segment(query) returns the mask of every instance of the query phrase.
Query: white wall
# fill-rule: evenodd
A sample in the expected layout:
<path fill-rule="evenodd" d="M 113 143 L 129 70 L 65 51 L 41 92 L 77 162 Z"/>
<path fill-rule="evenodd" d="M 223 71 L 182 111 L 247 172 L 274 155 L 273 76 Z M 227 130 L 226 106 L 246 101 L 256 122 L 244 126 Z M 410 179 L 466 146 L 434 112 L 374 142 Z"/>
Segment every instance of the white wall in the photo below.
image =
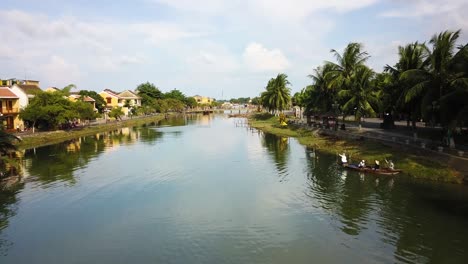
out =
<path fill-rule="evenodd" d="M 28 105 L 29 101 L 28 95 L 20 88 L 15 84 L 10 88 L 14 94 L 15 93 L 19 98 L 19 104 L 20 109 L 23 109 Z"/>

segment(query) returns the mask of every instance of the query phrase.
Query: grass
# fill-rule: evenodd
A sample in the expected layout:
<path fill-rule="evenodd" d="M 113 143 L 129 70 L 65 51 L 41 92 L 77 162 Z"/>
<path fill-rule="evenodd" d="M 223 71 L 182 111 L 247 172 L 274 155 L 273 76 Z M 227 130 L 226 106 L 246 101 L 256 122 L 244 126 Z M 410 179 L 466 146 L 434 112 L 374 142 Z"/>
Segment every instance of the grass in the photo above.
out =
<path fill-rule="evenodd" d="M 33 134 L 23 135 L 19 135 L 22 139 L 22 141 L 18 143 L 18 149 L 25 149 L 47 145 L 59 143 L 68 140 L 76 138 L 114 130 L 122 127 L 143 125 L 144 124 L 158 121 L 164 118 L 164 115 L 160 114 L 161 115 L 156 115 L 125 120 L 116 122 L 116 121 L 111 122 L 94 126 L 89 126 L 81 128 L 70 130 L 62 130 L 46 132 L 37 132 Z"/>
<path fill-rule="evenodd" d="M 423 157 L 419 151 L 394 146 L 390 147 L 377 142 L 362 140 L 355 140 L 345 139 L 329 136 L 320 135 L 318 131 L 310 131 L 297 126 L 289 126 L 285 128 L 280 127 L 278 118 L 267 114 L 263 113 L 250 116 L 250 125 L 263 131 L 281 136 L 293 137 L 297 138 L 300 143 L 307 146 L 316 148 L 322 152 L 336 155 L 336 154 L 345 152 L 350 158 L 352 162 L 356 162 L 362 159 L 366 160 L 368 164 L 373 164 L 374 160 L 380 160 L 382 165 L 385 165 L 384 159 L 392 159 L 398 169 L 402 169 L 407 176 L 413 178 L 442 182 L 455 183 L 462 183 L 462 178 L 460 173 L 434 157 Z"/>

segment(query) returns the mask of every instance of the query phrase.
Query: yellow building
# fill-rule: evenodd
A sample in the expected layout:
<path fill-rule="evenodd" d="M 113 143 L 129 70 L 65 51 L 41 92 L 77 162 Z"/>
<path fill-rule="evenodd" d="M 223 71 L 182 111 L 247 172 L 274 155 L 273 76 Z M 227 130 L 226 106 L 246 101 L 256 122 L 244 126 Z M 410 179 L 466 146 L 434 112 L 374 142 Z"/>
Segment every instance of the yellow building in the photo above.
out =
<path fill-rule="evenodd" d="M 103 98 L 106 103 L 106 107 L 108 108 L 112 108 L 120 106 L 123 106 L 123 103 L 122 105 L 118 105 L 119 103 L 119 98 L 118 93 L 115 92 L 109 89 L 105 89 L 105 90 L 99 93 L 99 95 Z"/>
<path fill-rule="evenodd" d="M 198 104 L 210 104 L 215 101 L 214 98 L 206 97 L 198 95 L 196 95 L 192 97 L 197 101 Z"/>
<path fill-rule="evenodd" d="M 7 87 L 0 87 L 0 119 L 3 123 L 5 129 L 11 131 L 17 129 L 23 129 L 24 127 L 23 121 L 19 117 L 19 112 L 20 106 L 19 97 L 14 93 Z"/>
<path fill-rule="evenodd" d="M 20 85 L 34 85 L 38 87 L 39 87 L 39 81 L 33 80 L 24 80 L 12 78 L 13 79 L 1 80 L 0 78 L 0 85 L 3 86 L 11 86 L 15 84 Z"/>
<path fill-rule="evenodd" d="M 46 92 L 54 92 L 61 91 L 59 88 L 55 87 L 49 87 L 44 90 Z"/>
<path fill-rule="evenodd" d="M 128 115 L 131 107 L 137 107 L 141 106 L 141 97 L 129 90 L 125 90 L 125 91 L 119 93 L 111 90 L 110 89 L 106 89 L 100 93 L 99 94 L 106 102 L 106 108 L 111 109 L 115 107 L 122 107 L 122 110 L 127 117 Z M 124 106 L 127 105 L 127 102 L 130 107 L 126 107 Z"/>

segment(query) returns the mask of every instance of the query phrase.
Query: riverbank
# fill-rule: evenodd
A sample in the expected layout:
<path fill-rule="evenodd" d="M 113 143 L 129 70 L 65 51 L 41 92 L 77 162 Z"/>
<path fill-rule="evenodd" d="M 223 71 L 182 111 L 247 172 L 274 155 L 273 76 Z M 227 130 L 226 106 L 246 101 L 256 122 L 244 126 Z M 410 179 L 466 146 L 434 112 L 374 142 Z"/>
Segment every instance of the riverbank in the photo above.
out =
<path fill-rule="evenodd" d="M 160 121 L 166 117 L 162 114 L 140 117 L 118 121 L 113 121 L 106 123 L 88 126 L 80 127 L 73 129 L 31 133 L 27 134 L 18 133 L 17 135 L 22 139 L 18 144 L 18 149 L 25 149 L 37 147 L 54 144 L 80 137 L 87 136 L 95 134 L 114 130 L 123 127 L 132 126 L 136 126 L 148 123 Z"/>
<path fill-rule="evenodd" d="M 315 148 L 323 152 L 336 155 L 340 153 L 346 152 L 352 162 L 356 163 L 363 159 L 372 165 L 374 160 L 380 160 L 383 165 L 385 159 L 393 161 L 398 169 L 402 169 L 408 177 L 448 183 L 463 183 L 463 176 L 461 172 L 456 170 L 435 156 L 428 155 L 416 150 L 394 146 L 390 146 L 377 142 L 360 139 L 347 139 L 323 134 L 320 130 L 311 131 L 297 126 L 289 126 L 285 128 L 279 127 L 279 122 L 277 117 L 272 117 L 266 114 L 256 114 L 249 117 L 250 125 L 253 127 L 263 131 L 281 136 L 293 137 L 297 138 L 300 143 L 309 147 Z"/>

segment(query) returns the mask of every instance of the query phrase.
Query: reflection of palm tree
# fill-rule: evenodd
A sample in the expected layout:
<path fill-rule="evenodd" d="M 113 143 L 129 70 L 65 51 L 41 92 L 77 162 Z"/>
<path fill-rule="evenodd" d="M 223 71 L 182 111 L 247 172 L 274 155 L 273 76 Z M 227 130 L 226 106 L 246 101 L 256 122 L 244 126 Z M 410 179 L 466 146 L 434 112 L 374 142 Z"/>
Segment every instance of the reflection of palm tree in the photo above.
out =
<path fill-rule="evenodd" d="M 0 255 L 6 255 L 8 249 L 11 245 L 11 242 L 1 237 L 1 231 L 8 227 L 9 222 L 9 218 L 13 217 L 16 213 L 17 207 L 15 206 L 18 201 L 16 195 L 20 190 L 24 188 L 24 183 L 18 183 L 8 187 L 3 186 L 3 183 L 0 182 L 0 242 Z"/>
<path fill-rule="evenodd" d="M 286 169 L 287 163 L 287 158 L 289 154 L 288 138 L 284 137 L 279 137 L 275 135 L 267 133 L 264 133 L 262 142 L 263 146 L 267 149 L 269 154 L 270 154 L 274 161 L 278 171 L 281 175 Z"/>

